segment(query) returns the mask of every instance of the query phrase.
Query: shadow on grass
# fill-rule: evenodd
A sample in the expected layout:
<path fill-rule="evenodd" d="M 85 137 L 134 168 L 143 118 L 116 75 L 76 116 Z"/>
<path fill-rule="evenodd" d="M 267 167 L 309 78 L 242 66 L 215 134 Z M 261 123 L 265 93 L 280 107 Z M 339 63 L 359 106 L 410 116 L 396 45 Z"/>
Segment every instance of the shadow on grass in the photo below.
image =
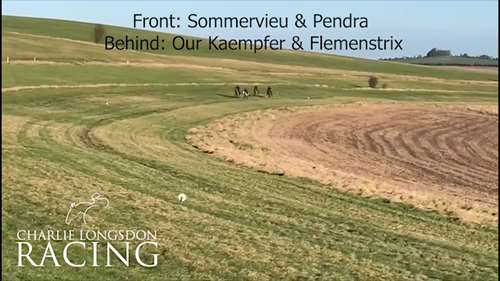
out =
<path fill-rule="evenodd" d="M 215 95 L 228 98 L 241 99 L 239 98 L 243 99 L 243 97 L 238 97 L 233 95 L 223 94 L 217 94 Z M 265 98 L 265 96 L 259 95 L 255 96 L 251 95 L 247 98 Z"/>
<path fill-rule="evenodd" d="M 236 99 L 241 98 L 233 95 L 221 94 L 217 94 L 215 95 L 228 98 L 232 98 Z"/>

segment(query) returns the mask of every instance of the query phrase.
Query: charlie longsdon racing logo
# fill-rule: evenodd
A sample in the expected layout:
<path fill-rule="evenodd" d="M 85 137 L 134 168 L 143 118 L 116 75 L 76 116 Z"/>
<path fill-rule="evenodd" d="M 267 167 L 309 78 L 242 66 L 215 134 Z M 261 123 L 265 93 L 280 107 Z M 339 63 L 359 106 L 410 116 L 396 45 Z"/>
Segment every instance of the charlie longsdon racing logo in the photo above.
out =
<path fill-rule="evenodd" d="M 75 202 L 71 203 L 66 216 L 65 222 L 68 226 L 75 220 L 80 219 L 85 225 L 87 222 L 86 217 L 89 210 L 93 208 L 98 207 L 109 208 L 109 200 L 104 196 L 99 193 L 95 193 L 91 195 L 91 196 L 89 201 Z"/>
<path fill-rule="evenodd" d="M 123 266 L 128 267 L 134 264 L 143 267 L 154 267 L 158 266 L 159 248 L 157 231 L 141 229 L 101 229 L 87 226 L 87 217 L 90 210 L 100 208 L 108 208 L 110 204 L 109 199 L 99 193 L 93 193 L 88 201 L 71 202 L 64 223 L 69 226 L 80 222 L 78 229 L 22 229 L 17 231 L 17 267 L 29 266 L 36 267 L 43 267 L 47 265 L 78 267 Z"/>

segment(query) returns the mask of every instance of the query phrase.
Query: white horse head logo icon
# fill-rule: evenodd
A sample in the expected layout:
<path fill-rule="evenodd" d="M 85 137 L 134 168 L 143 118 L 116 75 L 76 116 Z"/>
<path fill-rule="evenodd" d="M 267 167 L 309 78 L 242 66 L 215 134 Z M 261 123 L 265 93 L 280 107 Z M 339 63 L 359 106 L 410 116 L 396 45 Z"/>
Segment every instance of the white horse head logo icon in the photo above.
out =
<path fill-rule="evenodd" d="M 84 224 L 87 224 L 86 218 L 87 212 L 92 208 L 97 207 L 103 205 L 98 203 L 104 203 L 104 208 L 107 208 L 109 205 L 109 200 L 105 197 L 99 193 L 95 193 L 91 195 L 91 196 L 89 201 L 84 201 L 76 203 L 77 202 L 71 202 L 66 218 L 65 223 L 69 225 L 76 219 L 81 217 Z"/>

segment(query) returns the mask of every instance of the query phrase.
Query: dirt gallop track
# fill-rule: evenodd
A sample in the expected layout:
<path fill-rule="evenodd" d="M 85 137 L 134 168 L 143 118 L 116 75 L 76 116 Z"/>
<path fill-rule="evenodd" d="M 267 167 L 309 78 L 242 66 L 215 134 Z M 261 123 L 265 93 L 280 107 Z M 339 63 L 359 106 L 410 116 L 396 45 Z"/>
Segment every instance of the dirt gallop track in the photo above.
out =
<path fill-rule="evenodd" d="M 203 149 L 233 161 L 267 171 L 279 171 L 291 176 L 308 177 L 339 188 L 367 196 L 378 196 L 392 200 L 409 202 L 419 207 L 428 208 L 450 213 L 471 221 L 495 221 L 498 195 L 498 113 L 488 109 L 438 106 L 386 105 L 353 105 L 317 108 L 301 110 L 294 109 L 262 111 L 220 120 L 203 129 L 194 131 L 190 138 L 193 143 Z"/>

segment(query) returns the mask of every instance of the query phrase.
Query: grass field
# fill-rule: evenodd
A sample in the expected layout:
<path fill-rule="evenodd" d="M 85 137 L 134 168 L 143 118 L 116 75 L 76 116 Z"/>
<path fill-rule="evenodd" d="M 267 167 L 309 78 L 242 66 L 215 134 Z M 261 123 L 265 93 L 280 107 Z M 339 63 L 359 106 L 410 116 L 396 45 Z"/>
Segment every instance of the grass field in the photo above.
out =
<path fill-rule="evenodd" d="M 241 52 L 211 54 L 115 52 L 106 52 L 101 45 L 91 43 L 92 24 L 2 16 L 2 280 L 498 280 L 498 231 L 496 226 L 466 223 L 454 217 L 418 209 L 402 203 L 389 203 L 376 197 L 370 198 L 361 197 L 309 179 L 270 175 L 217 159 L 194 148 L 184 140 L 188 130 L 226 116 L 251 111 L 281 107 L 381 101 L 390 102 L 498 105 L 498 83 L 496 74 L 452 70 L 306 53 L 270 52 L 259 55 Z M 110 197 L 111 209 L 90 215 L 91 227 L 114 229 L 138 228 L 158 230 L 161 254 L 158 268 L 146 269 L 135 264 L 128 268 L 121 267 L 77 268 L 48 266 L 41 268 L 17 267 L 16 234 L 17 229 L 65 229 L 64 219 L 69 202 L 86 199 L 96 191 Z M 247 100 L 232 98 L 232 90 L 236 84 L 247 87 L 272 85 L 276 95 L 272 99 L 254 98 Z M 366 89 L 369 75 L 377 75 L 386 89 Z M 149 35 L 145 32 L 107 26 L 108 32 Z M 185 205 L 179 205 L 175 199 L 181 191 L 190 197 Z M 80 254 L 90 260 L 88 252 L 81 250 Z M 62 245 L 55 243 L 55 250 L 61 252 Z"/>

